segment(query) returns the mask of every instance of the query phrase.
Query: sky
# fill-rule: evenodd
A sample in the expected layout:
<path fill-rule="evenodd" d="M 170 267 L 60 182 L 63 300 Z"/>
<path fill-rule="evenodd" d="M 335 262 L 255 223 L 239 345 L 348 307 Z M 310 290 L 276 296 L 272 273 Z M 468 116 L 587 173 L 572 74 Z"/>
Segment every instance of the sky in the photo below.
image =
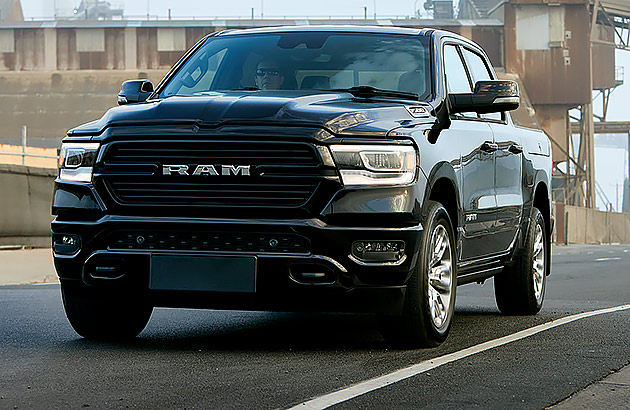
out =
<path fill-rule="evenodd" d="M 624 176 L 627 175 L 628 157 L 626 149 L 603 146 L 598 146 L 595 151 L 596 174 L 595 178 L 608 200 L 613 205 L 613 210 L 621 212 L 623 209 L 623 195 L 625 179 Z M 597 201 L 597 207 L 601 210 L 607 209 L 603 200 L 598 194 Z"/>
<path fill-rule="evenodd" d="M 618 50 L 616 53 L 616 57 L 615 66 L 624 66 L 624 84 L 613 91 L 611 95 L 607 120 L 610 121 L 630 121 L 630 104 L 628 104 L 630 97 L 630 50 Z M 601 113 L 601 102 L 595 106 L 596 113 Z"/>

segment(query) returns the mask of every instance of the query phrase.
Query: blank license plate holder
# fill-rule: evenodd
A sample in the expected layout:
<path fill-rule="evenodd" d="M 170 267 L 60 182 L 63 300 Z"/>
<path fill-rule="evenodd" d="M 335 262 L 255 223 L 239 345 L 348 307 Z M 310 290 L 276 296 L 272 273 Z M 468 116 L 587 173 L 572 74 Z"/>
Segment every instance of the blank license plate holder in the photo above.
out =
<path fill-rule="evenodd" d="M 209 291 L 224 292 L 240 292 L 251 293 L 255 292 L 257 257 L 219 256 L 190 256 L 152 255 L 151 262 L 149 288 L 155 290 Z"/>

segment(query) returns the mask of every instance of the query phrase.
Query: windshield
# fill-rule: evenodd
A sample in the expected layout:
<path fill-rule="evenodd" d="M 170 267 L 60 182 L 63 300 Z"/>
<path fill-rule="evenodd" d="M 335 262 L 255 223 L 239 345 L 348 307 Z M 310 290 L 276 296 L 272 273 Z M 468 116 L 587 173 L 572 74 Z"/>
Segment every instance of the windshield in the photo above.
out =
<path fill-rule="evenodd" d="M 160 97 L 213 95 L 216 91 L 239 90 L 270 90 L 274 89 L 291 90 L 317 90 L 344 89 L 361 86 L 369 86 L 379 89 L 398 91 L 417 94 L 424 101 L 431 93 L 430 64 L 428 38 L 419 36 L 372 33 L 288 32 L 265 34 L 235 35 L 211 37 L 196 51 L 163 88 Z"/>

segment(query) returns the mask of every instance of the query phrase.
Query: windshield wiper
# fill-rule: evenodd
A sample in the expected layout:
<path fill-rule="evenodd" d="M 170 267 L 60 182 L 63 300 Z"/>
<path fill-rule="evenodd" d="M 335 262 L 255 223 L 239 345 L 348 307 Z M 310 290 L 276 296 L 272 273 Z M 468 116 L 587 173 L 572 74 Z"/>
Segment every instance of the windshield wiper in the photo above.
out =
<path fill-rule="evenodd" d="M 260 90 L 260 88 L 255 86 L 252 86 L 248 87 L 236 88 L 229 90 L 232 91 L 256 91 Z"/>
<path fill-rule="evenodd" d="M 419 98 L 418 94 L 414 93 L 393 90 L 389 90 L 381 89 L 370 86 L 355 86 L 350 88 L 340 89 L 335 89 L 327 90 L 325 91 L 348 92 L 357 97 L 363 98 L 378 97 L 388 97 L 409 99 L 414 100 L 418 100 Z"/>

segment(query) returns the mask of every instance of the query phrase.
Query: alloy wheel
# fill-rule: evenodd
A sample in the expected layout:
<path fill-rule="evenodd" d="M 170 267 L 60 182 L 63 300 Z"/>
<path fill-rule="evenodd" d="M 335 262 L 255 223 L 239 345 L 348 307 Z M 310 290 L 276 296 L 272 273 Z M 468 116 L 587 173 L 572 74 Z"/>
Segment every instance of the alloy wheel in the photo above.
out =
<path fill-rule="evenodd" d="M 431 241 L 431 250 L 430 261 L 428 271 L 428 286 L 429 306 L 432 323 L 438 330 L 448 325 L 453 281 L 452 256 L 451 245 L 446 228 L 442 225 L 437 225 L 433 233 Z"/>
<path fill-rule="evenodd" d="M 534 294 L 537 301 L 539 301 L 542 297 L 545 275 L 545 248 L 543 229 L 541 225 L 537 223 L 535 230 L 535 236 L 533 252 L 533 276 Z"/>

